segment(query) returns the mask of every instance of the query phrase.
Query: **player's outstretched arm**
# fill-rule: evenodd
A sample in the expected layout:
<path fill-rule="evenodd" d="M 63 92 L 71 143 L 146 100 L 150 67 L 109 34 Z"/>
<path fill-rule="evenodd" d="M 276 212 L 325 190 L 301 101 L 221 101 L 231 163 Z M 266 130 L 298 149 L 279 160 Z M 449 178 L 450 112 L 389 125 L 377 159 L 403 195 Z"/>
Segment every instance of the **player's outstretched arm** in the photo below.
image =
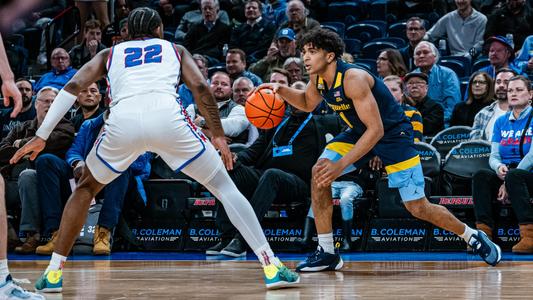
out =
<path fill-rule="evenodd" d="M 0 77 L 2 81 L 1 91 L 4 98 L 4 106 L 10 106 L 10 98 L 12 98 L 14 102 L 14 107 L 10 117 L 15 118 L 22 108 L 22 97 L 18 89 L 15 84 L 14 79 L 14 75 L 10 67 L 4 46 L 1 34 L 0 35 Z"/>
<path fill-rule="evenodd" d="M 54 100 L 43 122 L 37 131 L 36 136 L 16 152 L 10 161 L 11 165 L 17 162 L 26 155 L 30 153 L 30 160 L 34 160 L 37 156 L 45 147 L 46 141 L 53 130 L 57 125 L 61 119 L 73 105 L 80 91 L 101 78 L 106 73 L 106 69 L 105 65 L 109 54 L 109 49 L 105 49 L 100 52 L 80 69 L 58 94 Z"/>
<path fill-rule="evenodd" d="M 205 79 L 198 68 L 191 55 L 183 46 L 176 45 L 181 57 L 182 79 L 192 92 L 196 104 L 200 112 L 206 121 L 206 124 L 212 134 L 211 143 L 220 151 L 221 157 L 227 169 L 229 170 L 233 169 L 233 164 L 232 155 L 227 144 L 221 122 L 218 107 L 215 99 Z"/>
<path fill-rule="evenodd" d="M 263 89 L 271 89 L 287 102 L 300 110 L 308 112 L 312 111 L 319 105 L 322 100 L 321 96 L 318 92 L 316 88 L 315 81 L 310 80 L 305 90 L 304 91 L 295 89 L 290 87 L 281 85 L 277 83 L 266 83 L 259 85 L 256 89 L 256 91 Z"/>

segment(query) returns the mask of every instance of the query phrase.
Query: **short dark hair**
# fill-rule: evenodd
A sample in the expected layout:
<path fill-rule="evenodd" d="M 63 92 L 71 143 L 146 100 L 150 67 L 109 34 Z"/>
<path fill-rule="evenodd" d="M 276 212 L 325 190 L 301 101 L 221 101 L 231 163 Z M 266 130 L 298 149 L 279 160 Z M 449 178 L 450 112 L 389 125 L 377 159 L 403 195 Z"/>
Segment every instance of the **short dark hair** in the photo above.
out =
<path fill-rule="evenodd" d="M 33 89 L 33 84 L 27 79 L 23 77 L 19 77 L 21 78 L 16 79 L 15 83 L 16 83 L 24 81 L 30 83 L 30 84 L 32 87 Z"/>
<path fill-rule="evenodd" d="M 335 58 L 340 58 L 344 52 L 345 45 L 343 41 L 337 33 L 326 29 L 320 28 L 309 31 L 298 38 L 297 44 L 300 49 L 303 49 L 304 45 L 310 44 L 314 46 L 315 48 L 322 49 L 328 52 L 332 52 L 335 54 Z"/>
<path fill-rule="evenodd" d="M 258 5 L 259 11 L 262 11 L 263 3 L 259 0 L 247 0 L 246 2 L 245 0 L 244 6 L 246 6 L 246 4 L 253 2 L 257 3 Z"/>
<path fill-rule="evenodd" d="M 146 7 L 140 7 L 135 9 L 129 14 L 128 19 L 128 29 L 130 37 L 134 38 L 147 36 L 154 37 L 153 31 L 162 24 L 161 18 L 157 12 L 153 9 Z"/>
<path fill-rule="evenodd" d="M 522 75 L 516 75 L 509 79 L 509 82 L 514 81 L 521 81 L 525 84 L 528 91 L 531 91 L 532 89 L 531 81 L 526 77 Z"/>
<path fill-rule="evenodd" d="M 510 68 L 502 67 L 504 68 L 500 68 L 496 71 L 495 75 L 495 79 L 499 73 L 506 73 L 508 72 L 513 74 L 513 76 L 519 75 L 517 73 L 517 72 Z"/>
<path fill-rule="evenodd" d="M 228 50 L 227 54 L 237 54 L 239 55 L 241 60 L 246 64 L 246 53 L 242 50 L 237 48 L 233 48 Z"/>
<path fill-rule="evenodd" d="M 426 29 L 425 22 L 425 20 L 420 18 L 420 17 L 415 16 L 410 18 L 406 21 L 406 27 L 408 23 L 418 21 L 416 22 L 420 22 L 423 28 Z"/>
<path fill-rule="evenodd" d="M 102 30 L 102 25 L 100 21 L 98 20 L 89 20 L 85 22 L 84 27 L 85 27 L 84 30 L 86 32 L 91 29 L 98 29 Z"/>
<path fill-rule="evenodd" d="M 270 73 L 268 77 L 270 78 L 273 73 L 278 73 L 284 75 L 287 79 L 288 84 L 290 81 L 290 74 L 287 70 L 280 68 L 273 68 Z"/>

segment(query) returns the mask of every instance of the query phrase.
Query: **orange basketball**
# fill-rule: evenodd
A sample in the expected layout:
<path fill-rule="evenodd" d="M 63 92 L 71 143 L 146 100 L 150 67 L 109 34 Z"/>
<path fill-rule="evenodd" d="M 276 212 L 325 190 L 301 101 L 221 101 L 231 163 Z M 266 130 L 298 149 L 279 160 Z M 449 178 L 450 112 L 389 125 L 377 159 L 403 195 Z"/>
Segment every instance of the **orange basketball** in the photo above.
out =
<path fill-rule="evenodd" d="M 251 94 L 247 99 L 245 106 L 245 112 L 248 119 L 255 127 L 262 129 L 270 129 L 277 126 L 283 119 L 285 111 L 285 102 L 275 93 L 269 89 L 263 89 Z"/>

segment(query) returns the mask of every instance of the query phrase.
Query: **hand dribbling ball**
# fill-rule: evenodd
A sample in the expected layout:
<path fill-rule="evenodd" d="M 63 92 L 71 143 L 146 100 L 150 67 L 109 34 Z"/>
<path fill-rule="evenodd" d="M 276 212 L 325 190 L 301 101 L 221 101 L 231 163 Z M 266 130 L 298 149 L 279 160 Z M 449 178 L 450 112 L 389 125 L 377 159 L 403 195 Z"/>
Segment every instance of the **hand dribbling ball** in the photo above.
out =
<path fill-rule="evenodd" d="M 285 111 L 285 104 L 279 95 L 268 89 L 262 89 L 251 94 L 247 99 L 245 106 L 245 112 L 248 119 L 255 127 L 262 129 L 270 129 L 276 127 L 283 119 Z"/>

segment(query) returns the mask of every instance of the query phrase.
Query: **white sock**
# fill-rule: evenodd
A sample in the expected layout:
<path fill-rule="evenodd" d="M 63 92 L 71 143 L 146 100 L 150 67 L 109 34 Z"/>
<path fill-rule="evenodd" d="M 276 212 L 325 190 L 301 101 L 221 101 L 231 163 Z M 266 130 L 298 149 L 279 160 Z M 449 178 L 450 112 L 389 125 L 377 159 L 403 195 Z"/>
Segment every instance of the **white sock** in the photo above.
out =
<path fill-rule="evenodd" d="M 275 256 L 268 243 L 264 245 L 255 250 L 254 251 L 256 255 L 261 263 L 263 267 L 268 265 L 273 264 L 279 267 L 282 265 L 281 261 Z"/>
<path fill-rule="evenodd" d="M 8 275 L 9 275 L 8 263 L 7 259 L 3 259 L 1 260 L 0 261 L 0 283 L 5 283 L 6 280 Z"/>
<path fill-rule="evenodd" d="M 465 223 L 465 229 L 464 233 L 459 236 L 464 239 L 467 243 L 468 245 L 470 240 L 470 239 L 472 235 L 477 233 L 477 230 L 471 228 L 467 225 Z"/>
<path fill-rule="evenodd" d="M 318 234 L 319 246 L 327 253 L 334 254 L 334 245 L 333 234 L 331 231 L 330 233 L 322 234 Z"/>
<path fill-rule="evenodd" d="M 65 256 L 60 255 L 54 252 L 53 251 L 49 265 L 46 270 L 47 271 L 53 270 L 51 271 L 56 271 L 63 268 L 63 266 L 67 259 L 67 257 Z"/>

